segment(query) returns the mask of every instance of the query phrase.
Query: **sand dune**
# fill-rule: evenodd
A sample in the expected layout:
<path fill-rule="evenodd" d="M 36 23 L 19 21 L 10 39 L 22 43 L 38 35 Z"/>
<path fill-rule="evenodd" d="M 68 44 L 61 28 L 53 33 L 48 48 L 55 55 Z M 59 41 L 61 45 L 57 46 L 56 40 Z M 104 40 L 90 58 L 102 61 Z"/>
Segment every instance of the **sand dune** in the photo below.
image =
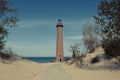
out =
<path fill-rule="evenodd" d="M 41 68 L 45 68 L 40 64 L 34 63 L 35 62 L 25 61 L 18 61 L 16 62 L 15 62 L 11 64 L 6 64 L 0 63 L 0 80 L 30 80 L 38 73 L 43 69 Z"/>
<path fill-rule="evenodd" d="M 71 66 L 67 64 L 63 63 L 47 63 L 43 64 L 35 63 L 30 61 L 24 60 L 25 61 L 20 61 L 14 62 L 11 64 L 6 64 L 0 63 L 0 80 L 95 80 L 93 79 L 98 80 L 120 80 L 120 70 L 85 70 L 78 68 L 74 67 L 76 66 Z"/>

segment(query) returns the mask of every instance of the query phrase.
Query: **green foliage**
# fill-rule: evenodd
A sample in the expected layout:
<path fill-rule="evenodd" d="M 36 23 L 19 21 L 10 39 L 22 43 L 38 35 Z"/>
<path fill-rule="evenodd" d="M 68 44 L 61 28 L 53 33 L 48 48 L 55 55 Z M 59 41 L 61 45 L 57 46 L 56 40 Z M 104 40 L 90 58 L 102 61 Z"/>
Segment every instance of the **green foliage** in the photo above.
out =
<path fill-rule="evenodd" d="M 10 3 L 6 0 L 0 0 L 0 50 L 2 50 L 4 48 L 5 38 L 8 34 L 9 28 L 16 27 L 17 26 L 16 23 L 18 20 L 16 17 L 16 9 L 14 9 L 10 7 Z"/>
<path fill-rule="evenodd" d="M 112 0 L 108 2 L 106 1 L 101 1 L 100 5 L 98 7 L 98 14 L 97 18 L 95 15 L 94 17 L 96 21 L 96 23 L 101 25 L 100 29 L 101 31 L 102 39 L 103 37 L 102 45 L 105 51 L 105 53 L 112 57 L 113 55 L 113 57 L 118 56 L 120 56 L 120 0 Z"/>

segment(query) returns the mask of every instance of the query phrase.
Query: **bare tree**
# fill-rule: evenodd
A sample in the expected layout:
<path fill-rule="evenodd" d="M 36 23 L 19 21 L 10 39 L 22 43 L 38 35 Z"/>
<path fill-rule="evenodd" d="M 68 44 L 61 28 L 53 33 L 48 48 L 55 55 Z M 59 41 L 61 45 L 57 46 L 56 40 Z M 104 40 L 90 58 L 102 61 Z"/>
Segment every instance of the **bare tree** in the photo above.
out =
<path fill-rule="evenodd" d="M 103 37 L 100 26 L 99 24 L 95 24 L 94 29 L 95 34 L 97 39 L 96 46 L 102 46 L 102 42 L 103 40 L 102 35 Z"/>
<path fill-rule="evenodd" d="M 88 22 L 87 22 L 84 27 L 83 32 L 83 38 L 84 44 L 86 48 L 89 53 L 94 52 L 97 42 L 97 37 L 94 32 L 94 27 Z"/>
<path fill-rule="evenodd" d="M 73 44 L 75 45 L 71 45 L 69 51 L 72 52 L 72 58 L 75 63 L 76 59 L 77 56 L 80 52 L 80 44 L 78 43 Z"/>

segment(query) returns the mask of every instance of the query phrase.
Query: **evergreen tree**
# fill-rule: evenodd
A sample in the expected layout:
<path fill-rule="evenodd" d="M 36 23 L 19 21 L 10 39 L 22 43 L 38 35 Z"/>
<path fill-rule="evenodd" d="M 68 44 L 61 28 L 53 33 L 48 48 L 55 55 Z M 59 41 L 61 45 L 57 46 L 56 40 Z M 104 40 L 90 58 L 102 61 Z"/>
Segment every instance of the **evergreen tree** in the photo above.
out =
<path fill-rule="evenodd" d="M 6 0 L 0 0 L 0 52 L 3 48 L 4 50 L 5 38 L 8 34 L 9 29 L 13 27 L 16 27 L 17 26 L 16 23 L 18 20 L 16 17 L 16 9 L 12 8 L 11 9 L 10 3 Z"/>
<path fill-rule="evenodd" d="M 106 54 L 107 54 L 111 57 L 113 57 L 120 56 L 120 0 L 112 0 L 108 1 L 101 1 L 100 5 L 98 7 L 98 15 L 93 17 L 95 18 L 97 24 L 100 24 L 100 28 L 102 37 L 103 38 L 102 45 L 104 49 Z"/>

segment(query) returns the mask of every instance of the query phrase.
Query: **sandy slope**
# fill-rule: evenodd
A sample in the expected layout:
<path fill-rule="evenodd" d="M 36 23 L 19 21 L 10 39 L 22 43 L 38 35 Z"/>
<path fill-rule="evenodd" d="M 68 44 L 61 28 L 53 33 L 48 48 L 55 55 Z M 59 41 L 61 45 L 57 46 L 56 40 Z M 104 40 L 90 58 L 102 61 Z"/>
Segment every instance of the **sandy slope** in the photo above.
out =
<path fill-rule="evenodd" d="M 70 73 L 69 74 L 73 79 L 74 80 L 120 80 L 120 70 L 87 70 L 78 68 L 76 67 L 75 69 L 75 66 L 69 66 L 66 64 L 62 65 L 63 67 L 66 71 L 66 72 Z"/>
<path fill-rule="evenodd" d="M 103 70 L 93 70 L 95 71 L 89 70 L 83 70 L 79 68 L 77 68 L 73 66 L 68 65 L 64 63 L 52 63 L 40 64 L 28 61 L 19 61 L 15 62 L 11 64 L 6 64 L 0 63 L 0 80 L 120 80 L 120 70 L 117 71 L 113 70 L 115 71 L 105 70 L 107 71 Z"/>

